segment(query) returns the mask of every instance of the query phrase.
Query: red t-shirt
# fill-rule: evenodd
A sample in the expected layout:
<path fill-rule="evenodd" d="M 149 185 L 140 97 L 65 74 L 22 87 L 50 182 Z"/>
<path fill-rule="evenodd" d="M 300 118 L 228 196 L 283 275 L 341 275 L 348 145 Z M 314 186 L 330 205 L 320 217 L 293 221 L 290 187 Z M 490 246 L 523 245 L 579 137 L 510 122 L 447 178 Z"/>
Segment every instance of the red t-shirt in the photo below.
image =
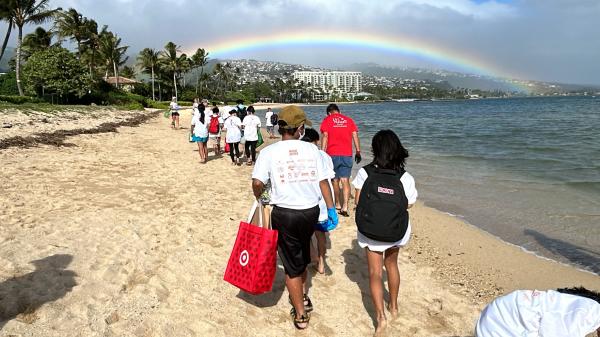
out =
<path fill-rule="evenodd" d="M 357 128 L 354 122 L 351 118 L 340 113 L 336 113 L 328 116 L 324 119 L 320 127 L 321 133 L 328 133 L 328 137 L 326 153 L 332 156 L 352 156 L 352 132 L 358 132 Z"/>

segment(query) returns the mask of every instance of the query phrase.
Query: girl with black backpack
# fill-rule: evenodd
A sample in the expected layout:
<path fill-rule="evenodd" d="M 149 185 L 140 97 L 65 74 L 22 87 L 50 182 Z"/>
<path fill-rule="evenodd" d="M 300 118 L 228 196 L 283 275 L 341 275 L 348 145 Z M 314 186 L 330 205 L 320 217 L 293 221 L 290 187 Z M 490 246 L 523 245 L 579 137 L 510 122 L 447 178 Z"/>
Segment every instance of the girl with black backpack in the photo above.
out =
<path fill-rule="evenodd" d="M 418 195 L 414 179 L 405 169 L 405 161 L 408 156 L 408 152 L 402 145 L 397 135 L 392 130 L 381 130 L 375 134 L 372 140 L 373 161 L 368 165 L 360 169 L 352 183 L 356 190 L 355 196 L 356 208 L 355 219 L 358 227 L 357 240 L 360 247 L 365 249 L 369 273 L 370 290 L 375 308 L 377 321 L 376 334 L 381 332 L 387 325 L 384 306 L 382 274 L 384 265 L 388 275 L 388 282 L 390 298 L 388 309 L 392 317 L 398 316 L 398 296 L 400 281 L 398 266 L 398 256 L 399 248 L 407 244 L 411 233 L 408 210 L 416 201 Z"/>

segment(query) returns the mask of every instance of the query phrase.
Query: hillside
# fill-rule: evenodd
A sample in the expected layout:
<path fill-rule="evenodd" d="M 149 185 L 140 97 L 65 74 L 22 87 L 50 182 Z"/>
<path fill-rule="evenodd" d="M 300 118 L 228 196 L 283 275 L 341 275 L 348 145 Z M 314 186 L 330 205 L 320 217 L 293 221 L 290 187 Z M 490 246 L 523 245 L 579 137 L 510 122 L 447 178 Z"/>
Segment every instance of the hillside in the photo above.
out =
<path fill-rule="evenodd" d="M 0 72 L 8 72 L 10 68 L 8 64 L 9 60 L 14 57 L 14 56 L 16 52 L 15 48 L 9 47 L 8 46 L 4 55 L 0 61 Z"/>

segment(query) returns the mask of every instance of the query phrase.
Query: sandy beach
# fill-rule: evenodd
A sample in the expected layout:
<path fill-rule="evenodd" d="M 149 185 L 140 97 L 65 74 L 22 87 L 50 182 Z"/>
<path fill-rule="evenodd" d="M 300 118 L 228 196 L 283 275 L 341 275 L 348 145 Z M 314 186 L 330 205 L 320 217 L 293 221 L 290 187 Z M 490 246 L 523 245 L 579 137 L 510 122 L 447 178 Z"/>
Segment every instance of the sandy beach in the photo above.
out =
<path fill-rule="evenodd" d="M 35 147 L 10 146 L 0 150 L 0 229 L 0 336 L 273 336 L 296 335 L 325 336 L 372 336 L 374 312 L 369 293 L 366 260 L 356 241 L 354 218 L 342 218 L 339 227 L 331 233 L 325 276 L 309 272 L 310 293 L 315 309 L 307 332 L 296 332 L 288 314 L 290 308 L 283 282 L 283 268 L 279 265 L 273 291 L 261 296 L 247 295 L 222 280 L 240 220 L 245 220 L 253 200 L 250 183 L 251 167 L 230 165 L 229 157 L 214 158 L 209 152 L 209 163 L 198 164 L 197 146 L 188 142 L 190 110 L 182 111 L 182 130 L 170 130 L 170 121 L 155 112 L 145 112 L 149 119 L 138 126 L 121 126 L 116 131 L 68 136 L 58 146 L 41 144 Z M 411 211 L 414 235 L 399 259 L 401 276 L 400 317 L 389 325 L 388 336 L 472 336 L 475 322 L 481 309 L 492 298 L 515 289 L 543 289 L 582 285 L 600 291 L 600 278 L 596 275 L 529 254 L 451 216 L 419 203 Z M 37 125 L 43 122 L 45 134 L 77 127 L 38 121 L 16 133 L 0 128 L 0 140 L 17 136 L 27 137 L 39 131 Z M 92 128 L 101 125 L 77 119 L 76 125 L 84 124 Z M 116 122 L 120 112 L 102 122 Z"/>

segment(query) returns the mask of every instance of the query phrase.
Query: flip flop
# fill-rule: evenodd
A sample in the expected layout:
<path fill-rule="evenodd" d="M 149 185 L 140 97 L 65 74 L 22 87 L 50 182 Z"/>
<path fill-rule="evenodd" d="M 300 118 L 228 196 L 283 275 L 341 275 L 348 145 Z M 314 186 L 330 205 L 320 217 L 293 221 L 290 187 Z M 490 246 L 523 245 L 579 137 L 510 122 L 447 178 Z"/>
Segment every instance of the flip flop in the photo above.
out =
<path fill-rule="evenodd" d="M 349 217 L 350 216 L 348 212 L 345 210 L 343 210 L 339 212 L 339 214 L 345 217 Z"/>

